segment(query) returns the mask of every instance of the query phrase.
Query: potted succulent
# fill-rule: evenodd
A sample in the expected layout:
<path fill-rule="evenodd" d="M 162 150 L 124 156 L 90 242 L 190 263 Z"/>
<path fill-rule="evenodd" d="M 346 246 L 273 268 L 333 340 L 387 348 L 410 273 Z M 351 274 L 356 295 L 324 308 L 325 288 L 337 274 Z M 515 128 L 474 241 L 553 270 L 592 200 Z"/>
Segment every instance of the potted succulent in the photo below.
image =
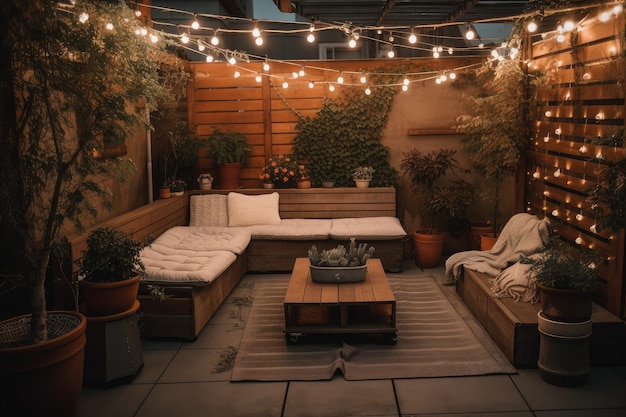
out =
<path fill-rule="evenodd" d="M 78 273 L 79 282 L 84 290 L 86 308 L 89 315 L 99 316 L 112 315 L 129 310 L 133 305 L 137 296 L 139 281 L 144 270 L 140 257 L 140 252 L 148 242 L 136 241 L 130 234 L 107 227 L 99 227 L 90 232 L 86 241 L 87 249 L 82 252 L 83 257 L 76 262 L 79 268 Z"/>
<path fill-rule="evenodd" d="M 234 189 L 239 188 L 240 175 L 242 165 L 248 161 L 252 148 L 247 142 L 244 134 L 240 132 L 230 131 L 223 131 L 219 129 L 215 129 L 208 138 L 207 152 L 214 158 L 218 166 L 218 172 L 219 188 L 224 189 Z"/>
<path fill-rule="evenodd" d="M 308 255 L 312 280 L 316 282 L 336 283 L 357 282 L 365 281 L 367 270 L 367 260 L 371 258 L 375 252 L 375 248 L 365 243 L 357 243 L 355 238 L 351 238 L 348 249 L 343 245 L 339 244 L 335 248 L 319 252 L 315 244 L 308 250 Z"/>
<path fill-rule="evenodd" d="M 374 168 L 370 167 L 360 166 L 351 171 L 352 178 L 355 183 L 357 188 L 365 188 L 369 187 L 369 184 L 373 177 L 373 173 L 375 172 Z"/>
<path fill-rule="evenodd" d="M 172 179 L 170 182 L 170 187 L 171 195 L 174 196 L 182 196 L 184 193 L 186 185 L 185 181 L 181 179 Z"/>
<path fill-rule="evenodd" d="M 416 148 L 403 153 L 404 158 L 400 167 L 409 178 L 414 195 L 419 196 L 427 217 L 424 228 L 415 230 L 413 234 L 415 246 L 415 263 L 422 268 L 430 268 L 439 265 L 444 246 L 445 232 L 442 228 L 444 224 L 453 225 L 455 220 L 466 219 L 465 210 L 471 202 L 466 190 L 472 190 L 468 183 L 460 179 L 446 183 L 443 179 L 448 171 L 458 176 L 457 171 L 466 173 L 470 171 L 461 167 L 455 157 L 456 151 L 446 149 L 434 150 L 428 153 L 424 153 Z M 442 224 L 435 228 L 435 220 L 440 220 Z"/>

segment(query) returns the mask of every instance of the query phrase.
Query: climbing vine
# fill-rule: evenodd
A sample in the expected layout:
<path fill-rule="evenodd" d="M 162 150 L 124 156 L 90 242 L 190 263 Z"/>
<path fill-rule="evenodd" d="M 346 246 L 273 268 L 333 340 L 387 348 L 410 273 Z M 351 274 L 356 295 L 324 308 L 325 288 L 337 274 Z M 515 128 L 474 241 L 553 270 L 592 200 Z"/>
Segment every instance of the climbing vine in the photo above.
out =
<path fill-rule="evenodd" d="M 355 168 L 361 166 L 371 166 L 375 171 L 371 186 L 395 186 L 398 175 L 398 171 L 389 164 L 390 153 L 388 148 L 381 143 L 383 129 L 386 125 L 390 108 L 397 89 L 393 87 L 375 87 L 368 96 L 359 88 L 343 88 L 340 96 L 335 99 L 326 99 L 322 107 L 315 117 L 301 117 L 296 126 L 298 133 L 295 138 L 294 153 L 298 160 L 306 161 L 311 173 L 313 185 L 319 187 L 324 180 L 334 180 L 337 186 L 354 186 L 350 173 Z M 386 80 L 389 84 L 394 81 Z"/>

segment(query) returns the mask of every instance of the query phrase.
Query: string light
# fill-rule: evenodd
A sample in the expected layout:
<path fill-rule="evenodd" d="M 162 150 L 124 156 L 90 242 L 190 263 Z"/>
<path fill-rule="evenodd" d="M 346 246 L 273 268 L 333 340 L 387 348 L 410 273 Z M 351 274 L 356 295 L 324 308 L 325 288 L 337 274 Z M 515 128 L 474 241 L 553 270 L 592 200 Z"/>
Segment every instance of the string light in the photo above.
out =
<path fill-rule="evenodd" d="M 333 84 L 329 84 L 329 91 L 334 92 L 335 90 L 335 86 Z"/>
<path fill-rule="evenodd" d="M 82 12 L 79 16 L 79 22 L 84 24 L 85 23 L 86 23 L 89 18 L 89 16 L 86 12 Z"/>
<path fill-rule="evenodd" d="M 308 85 L 310 89 L 314 88 L 314 83 L 313 81 L 309 81 Z"/>
<path fill-rule="evenodd" d="M 466 32 L 465 36 L 467 40 L 472 40 L 475 38 L 476 34 L 471 23 L 469 23 L 468 28 Z"/>
<path fill-rule="evenodd" d="M 262 77 L 260 73 L 257 73 L 256 77 L 255 78 L 256 82 L 260 83 L 261 81 L 262 83 Z"/>
<path fill-rule="evenodd" d="M 415 44 L 417 41 L 417 37 L 412 30 L 410 35 L 408 39 L 408 40 L 410 44 Z"/>
<path fill-rule="evenodd" d="M 337 83 L 342 84 L 343 84 L 344 80 L 343 74 L 341 71 L 337 79 Z"/>
<path fill-rule="evenodd" d="M 215 46 L 219 45 L 220 42 L 218 37 L 217 35 L 217 31 L 216 31 L 210 41 L 213 46 Z"/>
<path fill-rule="evenodd" d="M 200 25 L 197 19 L 197 14 L 194 15 L 194 20 L 191 25 L 192 29 L 197 30 L 200 28 Z"/>
<path fill-rule="evenodd" d="M 366 95 L 370 95 L 371 94 L 371 90 L 370 87 L 368 87 L 365 89 L 365 93 Z"/>
<path fill-rule="evenodd" d="M 538 26 L 536 22 L 533 20 L 531 20 L 528 24 L 526 28 L 529 33 L 533 33 L 537 30 Z"/>
<path fill-rule="evenodd" d="M 285 80 L 282 84 L 282 88 L 286 89 L 287 87 L 288 89 L 288 82 L 286 81 Z"/>
<path fill-rule="evenodd" d="M 268 61 L 266 59 L 263 64 L 263 69 L 266 73 L 267 72 L 270 70 L 270 65 Z"/>

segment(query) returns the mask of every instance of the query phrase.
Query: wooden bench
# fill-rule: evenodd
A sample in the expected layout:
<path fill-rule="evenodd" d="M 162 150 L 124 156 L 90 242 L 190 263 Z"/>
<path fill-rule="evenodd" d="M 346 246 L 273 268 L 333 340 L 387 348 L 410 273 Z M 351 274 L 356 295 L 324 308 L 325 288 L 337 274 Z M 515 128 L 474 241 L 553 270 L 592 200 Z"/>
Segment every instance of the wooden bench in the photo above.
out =
<path fill-rule="evenodd" d="M 456 284 L 457 291 L 481 324 L 513 365 L 520 368 L 536 367 L 539 353 L 539 344 L 540 338 L 537 326 L 537 313 L 539 308 L 538 304 L 533 305 L 526 302 L 517 302 L 510 298 L 496 298 L 490 287 L 491 276 L 468 269 L 466 268 Z M 610 365 L 623 364 L 625 360 L 624 352 L 626 348 L 626 327 L 624 322 L 604 308 L 594 302 L 592 318 L 593 327 L 590 343 L 590 357 L 592 365 Z"/>
<path fill-rule="evenodd" d="M 396 217 L 396 189 L 392 187 L 381 187 L 362 189 L 349 187 L 345 188 L 273 189 L 207 190 L 192 191 L 191 195 L 204 194 L 226 194 L 231 191 L 254 195 L 276 192 L 280 194 L 279 210 L 281 218 L 312 218 L 319 219 L 373 217 Z M 253 240 L 247 248 L 248 270 L 256 272 L 277 271 L 291 271 L 296 258 L 306 256 L 311 245 L 315 244 L 319 250 L 334 248 L 339 243 L 347 243 L 329 239 L 315 241 L 307 240 Z M 401 271 L 403 262 L 404 241 L 398 240 L 377 240 L 373 245 L 376 249 L 375 257 L 380 259 L 387 271 Z"/>

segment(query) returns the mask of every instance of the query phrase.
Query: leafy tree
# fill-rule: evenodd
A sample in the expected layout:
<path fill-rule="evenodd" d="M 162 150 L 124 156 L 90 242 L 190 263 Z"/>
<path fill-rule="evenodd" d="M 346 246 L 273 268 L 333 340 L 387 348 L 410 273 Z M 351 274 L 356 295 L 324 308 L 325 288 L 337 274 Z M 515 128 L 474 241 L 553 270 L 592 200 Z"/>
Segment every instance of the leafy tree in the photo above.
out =
<path fill-rule="evenodd" d="M 27 1 L 9 0 L 0 5 L 1 17 L 0 69 L 4 81 L 0 105 L 3 116 L 0 128 L 0 156 L 4 174 L 0 178 L 3 205 L 0 209 L 3 274 L 13 273 L 22 276 L 31 291 L 32 337 L 34 343 L 47 339 L 46 317 L 45 278 L 52 250 L 60 242 L 63 228 L 70 224 L 80 229 L 90 216 L 95 216 L 100 205 L 109 206 L 110 192 L 104 180 L 111 178 L 120 181 L 131 177 L 134 164 L 127 158 L 99 158 L 105 142 L 120 143 L 131 137 L 137 127 L 145 127 L 145 114 L 134 107 L 143 104 L 155 109 L 158 100 L 168 100 L 168 92 L 159 81 L 159 58 L 164 52 L 163 42 L 154 44 L 140 34 L 141 27 L 130 9 L 124 4 L 81 0 L 66 3 L 44 0 Z"/>

